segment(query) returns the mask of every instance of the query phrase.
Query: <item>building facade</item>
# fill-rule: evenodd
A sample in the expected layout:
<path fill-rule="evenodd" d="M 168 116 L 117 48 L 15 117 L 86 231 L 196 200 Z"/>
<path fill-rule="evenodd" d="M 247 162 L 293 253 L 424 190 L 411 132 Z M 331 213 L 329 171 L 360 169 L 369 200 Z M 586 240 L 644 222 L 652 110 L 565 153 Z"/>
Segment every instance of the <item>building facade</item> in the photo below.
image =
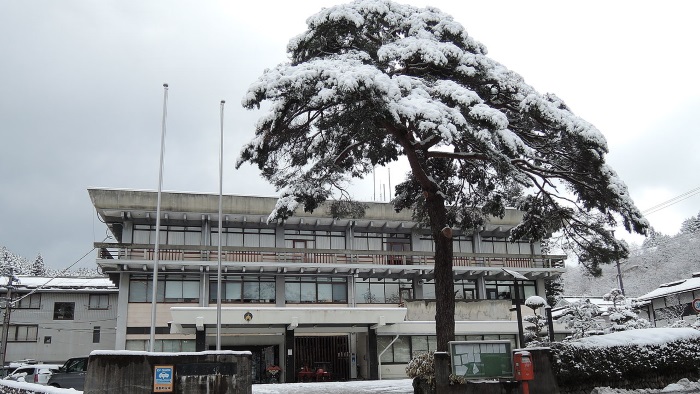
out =
<path fill-rule="evenodd" d="M 686 320 L 689 324 L 695 322 L 699 313 L 696 308 L 700 309 L 700 272 L 692 274 L 691 278 L 678 280 L 673 282 L 662 284 L 656 289 L 637 298 L 637 302 L 644 305 L 642 308 L 646 313 L 650 322 L 656 327 L 663 327 L 668 326 L 679 320 Z"/>
<path fill-rule="evenodd" d="M 46 363 L 61 364 L 69 358 L 88 355 L 92 350 L 109 350 L 115 348 L 116 338 L 118 289 L 109 279 L 101 277 L 49 277 L 17 276 L 9 283 L 8 277 L 0 277 L 0 293 L 3 298 L 7 299 L 9 284 L 11 297 L 5 362 L 30 359 Z M 8 309 L 4 304 L 2 309 L 3 321 Z"/>
<path fill-rule="evenodd" d="M 390 203 L 367 203 L 366 215 L 360 219 L 334 219 L 323 206 L 313 213 L 300 212 L 283 222 L 267 223 L 277 198 L 226 195 L 222 200 L 222 228 L 219 232 L 219 195 L 162 192 L 159 254 L 155 257 L 157 192 L 104 189 L 89 189 L 89 195 L 100 218 L 114 235 L 116 243 L 97 243 L 99 267 L 119 286 L 116 350 L 149 350 L 151 321 L 155 327 L 155 351 L 196 351 L 216 349 L 217 336 L 223 350 L 251 350 L 256 364 L 253 380 L 264 381 L 266 366 L 280 365 L 284 382 L 318 378 L 308 372 L 323 366 L 333 380 L 392 378 L 405 378 L 404 368 L 413 355 L 436 348 L 433 244 L 428 229 L 413 221 L 410 212 L 395 212 Z M 529 280 L 519 282 L 521 300 L 533 295 L 544 295 L 544 282 L 563 273 L 563 256 L 543 256 L 538 242 L 507 242 L 508 231 L 522 219 L 518 211 L 508 210 L 503 219 L 494 218 L 484 229 L 468 234 L 454 231 L 454 264 L 457 339 L 508 339 L 516 346 L 518 330 L 513 308 L 514 282 L 504 268 L 520 273 Z M 152 303 L 154 264 L 158 267 L 156 303 Z M 221 242 L 221 275 L 219 280 L 219 238 Z M 221 280 L 221 304 L 217 302 Z"/>

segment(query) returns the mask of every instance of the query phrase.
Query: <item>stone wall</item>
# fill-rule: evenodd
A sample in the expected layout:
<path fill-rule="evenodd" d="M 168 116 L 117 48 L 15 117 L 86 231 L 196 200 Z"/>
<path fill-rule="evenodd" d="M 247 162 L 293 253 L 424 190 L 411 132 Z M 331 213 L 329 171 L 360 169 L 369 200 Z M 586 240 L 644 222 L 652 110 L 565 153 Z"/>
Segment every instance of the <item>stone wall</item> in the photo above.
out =
<path fill-rule="evenodd" d="M 86 377 L 84 394 L 116 393 L 149 394 L 154 392 L 155 374 L 155 366 L 172 366 L 174 374 L 172 380 L 172 393 L 181 394 L 213 393 L 220 394 L 252 393 L 252 383 L 251 366 L 252 356 L 250 352 L 220 351 L 222 352 L 162 353 L 136 352 L 93 352 L 90 356 L 88 371 Z"/>

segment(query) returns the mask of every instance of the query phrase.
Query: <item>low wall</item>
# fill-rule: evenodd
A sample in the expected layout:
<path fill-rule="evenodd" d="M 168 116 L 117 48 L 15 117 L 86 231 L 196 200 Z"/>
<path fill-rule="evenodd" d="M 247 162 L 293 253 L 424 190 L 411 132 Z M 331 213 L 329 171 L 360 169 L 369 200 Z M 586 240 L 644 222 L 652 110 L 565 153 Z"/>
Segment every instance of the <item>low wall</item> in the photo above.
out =
<path fill-rule="evenodd" d="M 115 393 L 148 394 L 156 392 L 169 392 L 177 394 L 216 393 L 219 394 L 252 394 L 251 353 L 227 351 L 212 352 L 172 353 L 129 352 L 108 352 L 94 351 L 90 356 L 88 371 L 86 377 L 84 393 L 89 394 Z M 165 368 L 159 369 L 159 376 L 155 376 L 157 366 Z"/>

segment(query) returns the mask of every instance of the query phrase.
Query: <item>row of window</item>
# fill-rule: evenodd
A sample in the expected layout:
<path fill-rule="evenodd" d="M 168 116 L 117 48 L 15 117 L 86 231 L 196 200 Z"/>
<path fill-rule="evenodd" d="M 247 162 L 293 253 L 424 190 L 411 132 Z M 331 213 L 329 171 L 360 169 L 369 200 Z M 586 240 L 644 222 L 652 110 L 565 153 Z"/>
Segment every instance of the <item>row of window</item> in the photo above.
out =
<path fill-rule="evenodd" d="M 34 342 L 38 341 L 39 325 L 14 325 L 12 324 L 8 326 L 7 341 L 10 342 Z M 92 343 L 100 343 L 101 335 L 101 326 L 94 326 L 92 330 Z M 44 336 L 43 341 L 44 344 L 51 344 L 52 340 L 52 336 Z"/>
<path fill-rule="evenodd" d="M 354 232 L 352 247 L 356 250 L 401 251 L 419 250 L 424 251 L 434 251 L 434 242 L 429 234 L 420 236 L 412 250 L 411 245 L 411 234 L 403 233 Z M 208 235 L 207 245 L 218 246 L 220 236 L 222 246 L 241 247 L 277 247 L 275 228 L 244 228 L 224 227 L 220 235 L 217 227 L 213 227 Z M 342 231 L 308 230 L 298 230 L 286 229 L 284 233 L 284 247 L 289 248 L 322 249 L 331 249 L 338 250 L 347 249 L 346 233 Z M 165 226 L 160 229 L 160 244 L 171 245 L 203 245 L 201 226 Z M 532 245 L 527 241 L 510 242 L 501 238 L 483 237 L 480 250 L 483 253 L 518 254 L 533 254 Z M 133 244 L 155 244 L 155 225 L 135 224 L 133 234 Z M 455 252 L 464 253 L 475 253 L 474 238 L 470 235 L 461 235 L 454 238 L 453 247 Z"/>
<path fill-rule="evenodd" d="M 411 359 L 419 354 L 437 350 L 437 340 L 436 336 L 419 335 L 413 336 L 399 336 L 395 341 L 393 336 L 377 336 L 377 343 L 378 350 L 381 354 L 381 360 L 382 364 L 389 364 L 396 363 L 403 364 L 408 363 Z M 511 347 L 515 348 L 515 335 L 508 334 L 500 335 L 495 334 L 493 335 L 459 335 L 455 336 L 455 340 L 459 341 L 484 340 L 507 340 L 511 341 Z"/>
<path fill-rule="evenodd" d="M 154 345 L 154 351 L 159 352 L 196 352 L 196 344 L 195 340 L 177 339 L 156 339 Z M 149 351 L 150 340 L 126 340 L 126 350 L 133 351 Z"/>
<path fill-rule="evenodd" d="M 12 308 L 19 309 L 40 309 L 41 305 L 41 293 L 33 293 L 28 295 L 24 294 L 18 294 L 14 296 L 15 301 Z M 110 294 L 89 294 L 88 309 L 95 310 L 103 310 L 110 309 Z M 60 304 L 59 302 L 54 304 Z"/>
<path fill-rule="evenodd" d="M 346 278 L 338 278 L 307 276 L 285 277 L 285 302 L 293 304 L 302 303 L 348 303 L 348 287 Z M 276 303 L 276 285 L 274 277 L 240 276 L 226 279 L 222 282 L 221 299 L 223 303 Z M 391 280 L 369 279 L 362 281 L 358 281 L 355 286 L 355 303 L 397 304 L 403 301 L 415 299 L 412 280 Z M 158 282 L 157 302 L 174 302 L 182 303 L 199 302 L 201 289 L 198 281 L 179 278 L 166 277 Z M 149 279 L 136 277 L 130 281 L 129 302 L 151 302 L 153 293 L 153 282 Z M 515 294 L 513 290 L 513 281 L 485 281 L 486 294 L 480 298 L 491 299 L 512 299 Z M 455 299 L 478 299 L 475 281 L 463 280 L 454 283 Z M 524 281 L 519 285 L 519 298 L 523 300 L 532 295 L 536 295 L 535 281 Z M 422 285 L 423 295 L 421 299 L 436 299 L 434 281 L 428 281 Z M 209 288 L 209 303 L 215 303 L 218 297 L 217 282 L 211 280 Z"/>

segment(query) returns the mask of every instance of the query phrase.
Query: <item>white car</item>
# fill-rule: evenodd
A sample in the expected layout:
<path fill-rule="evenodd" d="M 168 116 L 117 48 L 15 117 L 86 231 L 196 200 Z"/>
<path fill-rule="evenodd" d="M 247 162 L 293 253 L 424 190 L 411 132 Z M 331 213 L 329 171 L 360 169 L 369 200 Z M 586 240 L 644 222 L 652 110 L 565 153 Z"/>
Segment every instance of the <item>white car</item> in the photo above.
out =
<path fill-rule="evenodd" d="M 49 379 L 54 372 L 58 372 L 60 365 L 50 364 L 36 364 L 32 365 L 27 365 L 19 367 L 6 377 L 3 379 L 37 384 L 46 385 Z"/>

